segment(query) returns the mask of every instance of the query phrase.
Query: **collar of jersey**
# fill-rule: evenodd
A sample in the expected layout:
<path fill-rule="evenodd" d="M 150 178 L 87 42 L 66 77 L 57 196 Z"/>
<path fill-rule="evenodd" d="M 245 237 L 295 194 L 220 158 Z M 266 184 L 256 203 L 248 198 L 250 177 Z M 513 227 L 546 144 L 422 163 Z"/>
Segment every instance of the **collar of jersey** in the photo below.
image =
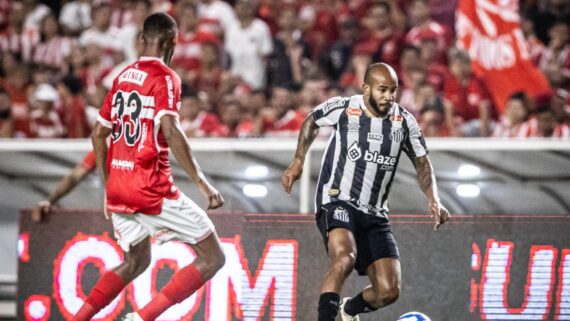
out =
<path fill-rule="evenodd" d="M 385 117 L 378 117 L 372 114 L 372 112 L 370 112 L 364 103 L 363 96 L 362 94 L 359 99 L 359 103 L 361 108 L 364 112 L 366 116 L 370 118 L 385 119 L 387 118 L 394 113 L 394 103 L 392 103 L 392 105 L 389 111 L 386 115 Z"/>
<path fill-rule="evenodd" d="M 162 59 L 158 57 L 146 56 L 141 56 L 139 59 L 139 61 L 157 61 L 164 64 L 163 60 Z"/>

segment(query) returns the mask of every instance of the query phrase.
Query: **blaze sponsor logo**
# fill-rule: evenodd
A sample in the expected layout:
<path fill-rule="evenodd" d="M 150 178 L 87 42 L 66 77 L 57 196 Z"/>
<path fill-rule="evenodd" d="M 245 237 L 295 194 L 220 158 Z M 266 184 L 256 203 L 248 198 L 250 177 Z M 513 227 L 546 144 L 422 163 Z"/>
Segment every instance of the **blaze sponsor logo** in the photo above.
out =
<path fill-rule="evenodd" d="M 362 114 L 362 110 L 359 108 L 358 108 L 351 107 L 346 109 L 346 114 L 349 116 L 360 117 Z"/>
<path fill-rule="evenodd" d="M 383 136 L 382 134 L 372 133 L 368 133 L 367 141 L 370 143 L 382 143 L 383 141 Z"/>
<path fill-rule="evenodd" d="M 394 170 L 394 167 L 396 163 L 396 158 L 394 157 L 382 155 L 378 152 L 377 151 L 373 152 L 371 152 L 367 150 L 364 155 L 364 160 L 368 162 L 376 163 L 380 165 L 383 165 L 379 168 L 386 171 L 390 171 Z"/>
<path fill-rule="evenodd" d="M 112 167 L 113 168 L 132 171 L 134 168 L 134 161 L 116 159 L 112 159 L 111 165 Z"/>
<path fill-rule="evenodd" d="M 142 86 L 145 80 L 148 75 L 146 72 L 132 68 L 129 68 L 120 75 L 118 81 L 120 83 L 125 82 L 123 81 L 129 82 Z"/>

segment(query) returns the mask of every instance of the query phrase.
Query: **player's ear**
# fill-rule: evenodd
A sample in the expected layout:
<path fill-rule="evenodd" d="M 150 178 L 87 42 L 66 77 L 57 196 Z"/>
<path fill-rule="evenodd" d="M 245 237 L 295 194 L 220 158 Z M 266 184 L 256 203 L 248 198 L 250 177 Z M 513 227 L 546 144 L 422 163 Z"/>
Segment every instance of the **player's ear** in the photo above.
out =
<path fill-rule="evenodd" d="M 370 93 L 370 86 L 368 84 L 364 83 L 363 82 L 362 89 L 364 93 L 364 94 L 369 95 Z"/>

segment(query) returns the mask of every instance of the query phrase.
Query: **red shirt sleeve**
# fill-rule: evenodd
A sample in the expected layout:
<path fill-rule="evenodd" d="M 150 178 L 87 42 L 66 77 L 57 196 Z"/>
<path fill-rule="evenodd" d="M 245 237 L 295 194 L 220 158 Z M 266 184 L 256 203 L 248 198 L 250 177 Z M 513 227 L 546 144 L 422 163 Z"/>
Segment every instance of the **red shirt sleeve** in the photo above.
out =
<path fill-rule="evenodd" d="M 84 159 L 81 161 L 81 165 L 86 169 L 89 171 L 91 171 L 95 169 L 96 167 L 96 163 L 95 158 L 94 151 L 90 151 L 89 153 L 85 155 Z"/>

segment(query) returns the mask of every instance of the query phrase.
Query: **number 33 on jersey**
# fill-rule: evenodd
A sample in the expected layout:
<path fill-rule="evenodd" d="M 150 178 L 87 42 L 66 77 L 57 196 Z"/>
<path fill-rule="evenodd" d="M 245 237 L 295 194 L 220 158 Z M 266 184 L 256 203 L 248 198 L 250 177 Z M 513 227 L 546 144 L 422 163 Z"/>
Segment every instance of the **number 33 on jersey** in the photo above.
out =
<path fill-rule="evenodd" d="M 112 130 L 107 163 L 109 174 L 108 190 L 107 194 L 109 209 L 118 212 L 139 212 L 150 213 L 159 212 L 163 195 L 176 192 L 173 184 L 168 155 L 168 147 L 160 129 L 160 119 L 166 115 L 178 116 L 180 105 L 180 78 L 158 58 L 143 57 L 122 71 L 113 83 L 113 87 L 107 96 L 99 114 L 98 121 Z M 126 208 L 112 208 L 114 204 L 125 204 Z M 154 187 L 149 190 L 148 186 Z"/>

